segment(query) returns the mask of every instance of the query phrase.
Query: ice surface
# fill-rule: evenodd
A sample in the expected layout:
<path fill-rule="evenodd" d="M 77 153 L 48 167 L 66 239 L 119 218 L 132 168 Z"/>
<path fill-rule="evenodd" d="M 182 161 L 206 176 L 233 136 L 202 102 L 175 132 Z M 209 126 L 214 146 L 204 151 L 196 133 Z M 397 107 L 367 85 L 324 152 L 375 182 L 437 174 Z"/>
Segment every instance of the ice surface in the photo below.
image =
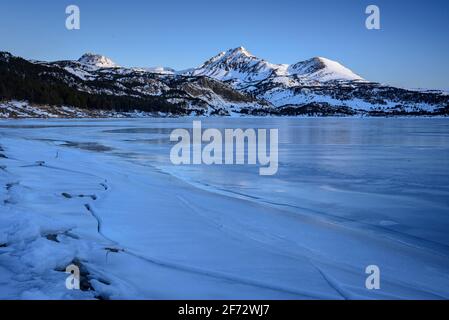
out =
<path fill-rule="evenodd" d="M 445 119 L 393 119 L 203 118 L 203 128 L 280 128 L 280 172 L 273 177 L 259 176 L 257 166 L 172 166 L 168 160 L 170 146 L 169 135 L 173 128 L 192 128 L 192 118 L 160 119 L 88 120 L 0 120 L 0 205 L 0 299 L 91 299 L 98 298 L 191 299 L 198 298 L 221 299 L 251 298 L 288 299 L 373 299 L 380 298 L 403 299 L 449 299 L 449 186 L 449 122 Z M 65 288 L 65 267 L 76 260 L 87 270 L 91 291 L 70 291 Z M 373 263 L 381 268 L 381 290 L 365 289 L 365 267 Z"/>

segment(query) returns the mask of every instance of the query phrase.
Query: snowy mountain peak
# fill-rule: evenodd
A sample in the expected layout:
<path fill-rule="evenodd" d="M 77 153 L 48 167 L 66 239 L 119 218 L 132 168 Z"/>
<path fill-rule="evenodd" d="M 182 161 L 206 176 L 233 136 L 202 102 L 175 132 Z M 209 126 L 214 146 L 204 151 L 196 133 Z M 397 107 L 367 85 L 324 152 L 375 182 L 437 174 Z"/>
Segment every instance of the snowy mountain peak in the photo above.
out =
<path fill-rule="evenodd" d="M 237 56 L 254 57 L 254 55 L 253 55 L 243 47 L 242 46 L 232 49 L 230 49 L 226 52 L 230 55 L 235 56 Z"/>
<path fill-rule="evenodd" d="M 239 63 L 237 62 L 243 63 L 254 60 L 260 60 L 250 53 L 243 47 L 238 47 L 224 51 L 205 62 L 200 68 L 205 68 L 209 67 L 213 65 L 217 66 L 218 65 L 224 66 Z"/>
<path fill-rule="evenodd" d="M 277 69 L 277 66 L 270 63 L 253 55 L 243 47 L 238 47 L 220 53 L 207 61 L 198 68 L 190 72 L 190 75 L 197 76 L 199 75 L 211 77 L 222 81 L 235 80 L 247 82 L 259 81 L 268 77 Z"/>
<path fill-rule="evenodd" d="M 357 80 L 365 80 L 338 62 L 326 58 L 320 57 L 315 57 L 306 61 L 302 61 L 290 66 L 288 69 L 288 73 L 291 75 L 305 76 L 312 80 L 327 82 L 325 81 L 342 80 L 350 81 Z"/>
<path fill-rule="evenodd" d="M 295 79 L 300 78 L 302 82 L 310 81 L 316 83 L 316 82 L 341 81 L 363 81 L 364 79 L 339 63 L 329 59 L 321 57 L 315 57 L 292 65 L 282 64 L 274 64 L 253 55 L 243 47 L 238 47 L 220 53 L 207 61 L 198 68 L 188 72 L 188 75 L 199 76 L 207 76 L 218 80 L 231 82 L 235 88 L 242 88 L 257 82 L 271 79 L 277 82 L 288 83 L 295 86 L 297 83 Z M 291 80 L 286 80 L 286 77 L 291 78 Z"/>
<path fill-rule="evenodd" d="M 77 61 L 83 64 L 97 67 L 102 68 L 111 68 L 119 66 L 116 64 L 110 59 L 102 55 L 91 53 L 86 53 Z"/>

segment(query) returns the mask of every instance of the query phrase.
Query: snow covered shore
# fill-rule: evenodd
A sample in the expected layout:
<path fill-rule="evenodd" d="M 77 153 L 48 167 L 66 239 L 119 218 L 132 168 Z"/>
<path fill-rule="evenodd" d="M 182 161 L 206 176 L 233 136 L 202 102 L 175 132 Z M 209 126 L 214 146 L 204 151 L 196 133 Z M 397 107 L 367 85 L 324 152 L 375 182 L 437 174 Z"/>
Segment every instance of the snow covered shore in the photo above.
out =
<path fill-rule="evenodd" d="M 65 119 L 78 118 L 131 118 L 146 117 L 169 116 L 169 114 L 144 112 L 135 110 L 134 112 L 121 112 L 101 110 L 90 110 L 67 106 L 55 106 L 31 104 L 26 101 L 21 101 L 14 100 L 10 101 L 0 101 L 0 119 L 43 119 L 60 118 Z"/>
<path fill-rule="evenodd" d="M 80 134 L 93 129 L 87 123 L 66 121 L 49 123 L 28 121 L 22 130 L 19 122 L 2 121 L 0 131 L 0 260 L 0 299 L 126 299 L 134 298 L 153 299 L 320 299 L 397 298 L 449 299 L 449 256 L 442 251 L 433 250 L 411 243 L 399 241 L 388 235 L 358 228 L 319 217 L 294 213 L 288 210 L 196 187 L 145 162 L 137 161 L 141 155 L 135 150 L 136 156 L 125 155 L 118 144 L 111 140 L 84 142 Z M 72 262 L 81 266 L 84 291 L 66 290 L 64 269 Z M 365 266 L 378 264 L 382 271 L 381 290 L 366 290 L 365 285 Z M 113 123 L 115 130 L 132 126 L 131 119 L 127 124 Z"/>

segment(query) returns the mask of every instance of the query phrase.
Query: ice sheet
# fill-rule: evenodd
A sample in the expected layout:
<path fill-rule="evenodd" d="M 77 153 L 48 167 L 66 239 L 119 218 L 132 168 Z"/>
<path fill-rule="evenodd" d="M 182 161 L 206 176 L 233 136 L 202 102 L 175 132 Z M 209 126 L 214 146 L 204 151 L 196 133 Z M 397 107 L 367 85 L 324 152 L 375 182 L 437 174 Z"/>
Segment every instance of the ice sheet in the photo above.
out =
<path fill-rule="evenodd" d="M 80 120 L 40 120 L 0 121 L 0 146 L 5 157 L 0 162 L 0 298 L 52 299 L 97 298 L 191 299 L 196 298 L 225 299 L 247 298 L 290 299 L 419 298 L 436 299 L 449 298 L 449 236 L 447 232 L 449 225 L 449 122 L 445 119 L 290 119 L 266 118 L 230 119 L 216 118 L 202 119 L 204 127 L 229 128 L 280 128 L 280 173 L 274 177 L 259 176 L 257 166 L 172 166 L 168 160 L 170 145 L 168 137 L 172 128 L 190 128 L 192 118 L 174 119 Z M 80 261 L 89 273 L 90 291 L 70 291 L 65 288 L 66 273 L 60 271 L 74 260 Z M 376 264 L 381 268 L 381 290 L 365 289 L 365 266 Z"/>

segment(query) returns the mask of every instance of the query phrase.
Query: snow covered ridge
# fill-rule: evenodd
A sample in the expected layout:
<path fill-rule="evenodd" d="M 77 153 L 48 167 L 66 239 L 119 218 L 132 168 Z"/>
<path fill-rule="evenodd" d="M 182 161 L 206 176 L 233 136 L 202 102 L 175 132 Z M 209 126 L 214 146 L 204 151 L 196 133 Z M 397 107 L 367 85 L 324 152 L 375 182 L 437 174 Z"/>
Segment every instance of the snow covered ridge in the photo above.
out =
<path fill-rule="evenodd" d="M 77 61 L 83 64 L 90 65 L 101 68 L 109 68 L 118 67 L 118 65 L 116 64 L 110 59 L 104 56 L 96 54 L 90 53 L 86 53 Z"/>
<path fill-rule="evenodd" d="M 289 77 L 294 76 L 304 81 L 312 81 L 325 82 L 338 80 L 349 81 L 364 81 L 364 79 L 339 63 L 325 58 L 317 57 L 291 65 L 283 64 L 274 64 L 258 58 L 250 53 L 243 47 L 231 49 L 212 58 L 198 68 L 187 73 L 190 75 L 204 75 L 224 81 L 232 81 L 235 85 L 242 86 L 255 82 L 265 80 L 272 77 Z"/>
<path fill-rule="evenodd" d="M 188 72 L 189 75 L 204 75 L 228 83 L 234 88 L 242 92 L 250 93 L 259 99 L 267 101 L 274 106 L 279 114 L 292 115 L 304 114 L 309 115 L 340 115 L 363 114 L 373 115 L 396 114 L 444 114 L 448 112 L 449 100 L 444 92 L 438 91 L 426 92 L 402 89 L 371 82 L 363 78 L 338 62 L 322 57 L 317 57 L 291 65 L 283 64 L 274 64 L 253 55 L 244 48 L 240 47 L 223 52 L 207 61 L 198 68 Z"/>
<path fill-rule="evenodd" d="M 12 101 L 0 102 L 0 119 L 13 118 L 11 119 L 40 118 L 125 118 L 148 117 L 167 117 L 172 115 L 170 113 L 150 112 L 144 112 L 137 110 L 127 112 L 123 112 L 102 110 L 93 110 L 77 108 L 69 106 L 57 106 L 32 104 L 26 101 Z"/>
<path fill-rule="evenodd" d="M 86 110 L 116 112 L 132 112 L 136 110 L 149 113 L 157 113 L 183 115 L 191 114 L 200 115 L 230 115 L 245 110 L 261 110 L 272 108 L 267 101 L 260 101 L 251 95 L 243 92 L 239 92 L 223 82 L 205 77 L 193 77 L 171 74 L 168 68 L 162 69 L 158 68 L 155 72 L 140 68 L 98 67 L 98 59 L 90 60 L 93 64 L 87 64 L 85 59 L 80 59 L 84 63 L 76 61 L 34 62 L 17 57 L 13 57 L 8 60 L 0 60 L 0 80 L 1 86 L 0 101 L 27 101 L 31 104 L 59 106 L 68 106 Z"/>
<path fill-rule="evenodd" d="M 58 106 L 62 105 L 89 110 L 103 110 L 123 112 L 141 111 L 183 115 L 290 115 L 320 116 L 335 115 L 343 116 L 354 115 L 449 115 L 449 96 L 445 92 L 434 90 L 423 91 L 400 88 L 368 81 L 338 62 L 322 57 L 317 57 L 290 65 L 284 64 L 274 64 L 255 56 L 243 47 L 223 51 L 196 68 L 180 71 L 166 67 L 144 68 L 134 68 L 122 67 L 103 55 L 89 53 L 74 61 L 70 60 L 50 62 L 30 61 L 4 53 L 0 53 L 0 90 L 0 101 L 27 101 L 31 103 Z M 38 82 L 39 88 L 46 87 L 49 92 L 42 92 L 35 88 Z M 29 82 L 23 83 L 23 79 L 33 79 Z M 27 90 L 20 90 L 18 83 Z"/>

